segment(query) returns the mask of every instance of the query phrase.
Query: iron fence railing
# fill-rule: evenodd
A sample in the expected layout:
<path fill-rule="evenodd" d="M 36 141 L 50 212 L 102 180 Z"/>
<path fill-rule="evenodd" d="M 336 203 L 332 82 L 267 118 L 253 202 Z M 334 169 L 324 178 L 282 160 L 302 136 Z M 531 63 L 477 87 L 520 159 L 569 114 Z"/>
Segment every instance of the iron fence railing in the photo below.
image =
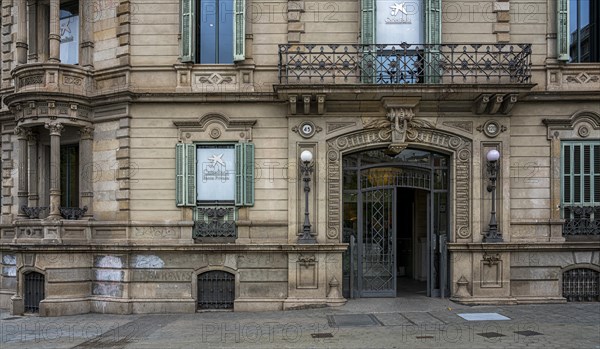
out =
<path fill-rule="evenodd" d="M 563 206 L 563 211 L 565 222 L 563 228 L 563 235 L 567 236 L 584 235 L 600 235 L 600 206 Z"/>
<path fill-rule="evenodd" d="M 285 84 L 409 84 L 421 83 L 440 84 L 463 83 L 505 83 L 522 84 L 531 82 L 531 44 L 414 44 L 403 43 L 399 44 L 364 45 L 360 44 L 279 44 L 279 82 Z"/>

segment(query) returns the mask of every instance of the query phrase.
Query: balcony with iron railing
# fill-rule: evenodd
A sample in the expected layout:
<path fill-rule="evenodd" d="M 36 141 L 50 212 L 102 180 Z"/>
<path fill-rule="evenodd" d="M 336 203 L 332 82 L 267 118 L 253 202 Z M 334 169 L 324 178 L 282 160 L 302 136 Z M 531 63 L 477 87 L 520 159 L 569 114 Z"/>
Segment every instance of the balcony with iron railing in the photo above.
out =
<path fill-rule="evenodd" d="M 563 236 L 567 237 L 584 236 L 600 236 L 600 206 L 590 206 L 571 205 L 563 207 L 564 220 L 565 220 L 563 228 Z"/>
<path fill-rule="evenodd" d="M 531 44 L 415 44 L 402 43 L 398 44 L 365 45 L 359 44 L 279 44 L 279 81 L 281 85 L 332 84 L 392 84 L 396 85 L 419 84 L 531 84 Z"/>

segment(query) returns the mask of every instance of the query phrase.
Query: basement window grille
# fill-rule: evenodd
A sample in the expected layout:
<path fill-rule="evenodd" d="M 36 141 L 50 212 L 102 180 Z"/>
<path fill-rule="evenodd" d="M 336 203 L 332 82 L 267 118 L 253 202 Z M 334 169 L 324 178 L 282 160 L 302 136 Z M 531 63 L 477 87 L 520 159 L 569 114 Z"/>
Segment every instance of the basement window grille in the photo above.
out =
<path fill-rule="evenodd" d="M 586 268 L 579 268 L 567 271 L 563 273 L 563 296 L 569 301 L 583 302 L 594 301 L 598 301 L 600 294 L 599 289 L 600 279 L 600 273 L 594 270 Z"/>
<path fill-rule="evenodd" d="M 235 277 L 233 274 L 223 271 L 211 271 L 199 274 L 197 283 L 198 293 L 197 310 L 219 309 L 233 309 L 235 294 Z"/>

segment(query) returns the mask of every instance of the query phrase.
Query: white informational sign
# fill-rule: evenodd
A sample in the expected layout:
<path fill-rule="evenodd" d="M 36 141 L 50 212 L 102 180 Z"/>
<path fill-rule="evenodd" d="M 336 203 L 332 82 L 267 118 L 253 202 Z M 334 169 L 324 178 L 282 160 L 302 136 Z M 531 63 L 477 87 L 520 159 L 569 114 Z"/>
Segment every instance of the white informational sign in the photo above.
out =
<path fill-rule="evenodd" d="M 60 20 L 60 34 L 61 38 L 60 45 L 60 59 L 62 64 L 78 64 L 79 34 L 79 16 L 72 16 Z"/>
<path fill-rule="evenodd" d="M 420 44 L 424 43 L 424 23 L 423 0 L 399 0 L 395 1 L 391 0 L 376 0 L 376 44 L 389 44 L 396 45 L 405 42 L 409 44 Z"/>
<path fill-rule="evenodd" d="M 199 147 L 197 150 L 197 164 L 198 168 L 197 175 L 197 200 L 206 201 L 235 201 L 235 148 L 226 146 L 212 146 L 210 147 Z"/>

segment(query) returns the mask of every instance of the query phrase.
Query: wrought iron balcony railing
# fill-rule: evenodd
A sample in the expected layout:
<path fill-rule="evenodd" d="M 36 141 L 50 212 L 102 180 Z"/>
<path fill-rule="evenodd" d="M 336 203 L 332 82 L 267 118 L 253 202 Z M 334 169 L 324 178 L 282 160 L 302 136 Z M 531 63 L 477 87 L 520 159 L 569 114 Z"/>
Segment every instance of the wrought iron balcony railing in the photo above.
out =
<path fill-rule="evenodd" d="M 443 44 L 439 45 L 402 43 L 389 45 L 333 44 L 287 44 L 279 45 L 279 81 L 283 84 L 413 84 L 418 83 L 441 84 L 466 83 L 481 84 L 491 83 L 504 84 L 523 84 L 531 82 L 531 44 Z"/>
<path fill-rule="evenodd" d="M 236 218 L 236 207 L 216 206 L 214 207 L 197 207 L 195 214 L 193 232 L 193 238 L 236 238 L 236 226 L 235 222 Z"/>
<path fill-rule="evenodd" d="M 600 235 L 600 206 L 567 206 L 563 208 L 564 212 L 565 221 L 563 229 L 563 236 L 569 236 L 594 235 Z"/>

